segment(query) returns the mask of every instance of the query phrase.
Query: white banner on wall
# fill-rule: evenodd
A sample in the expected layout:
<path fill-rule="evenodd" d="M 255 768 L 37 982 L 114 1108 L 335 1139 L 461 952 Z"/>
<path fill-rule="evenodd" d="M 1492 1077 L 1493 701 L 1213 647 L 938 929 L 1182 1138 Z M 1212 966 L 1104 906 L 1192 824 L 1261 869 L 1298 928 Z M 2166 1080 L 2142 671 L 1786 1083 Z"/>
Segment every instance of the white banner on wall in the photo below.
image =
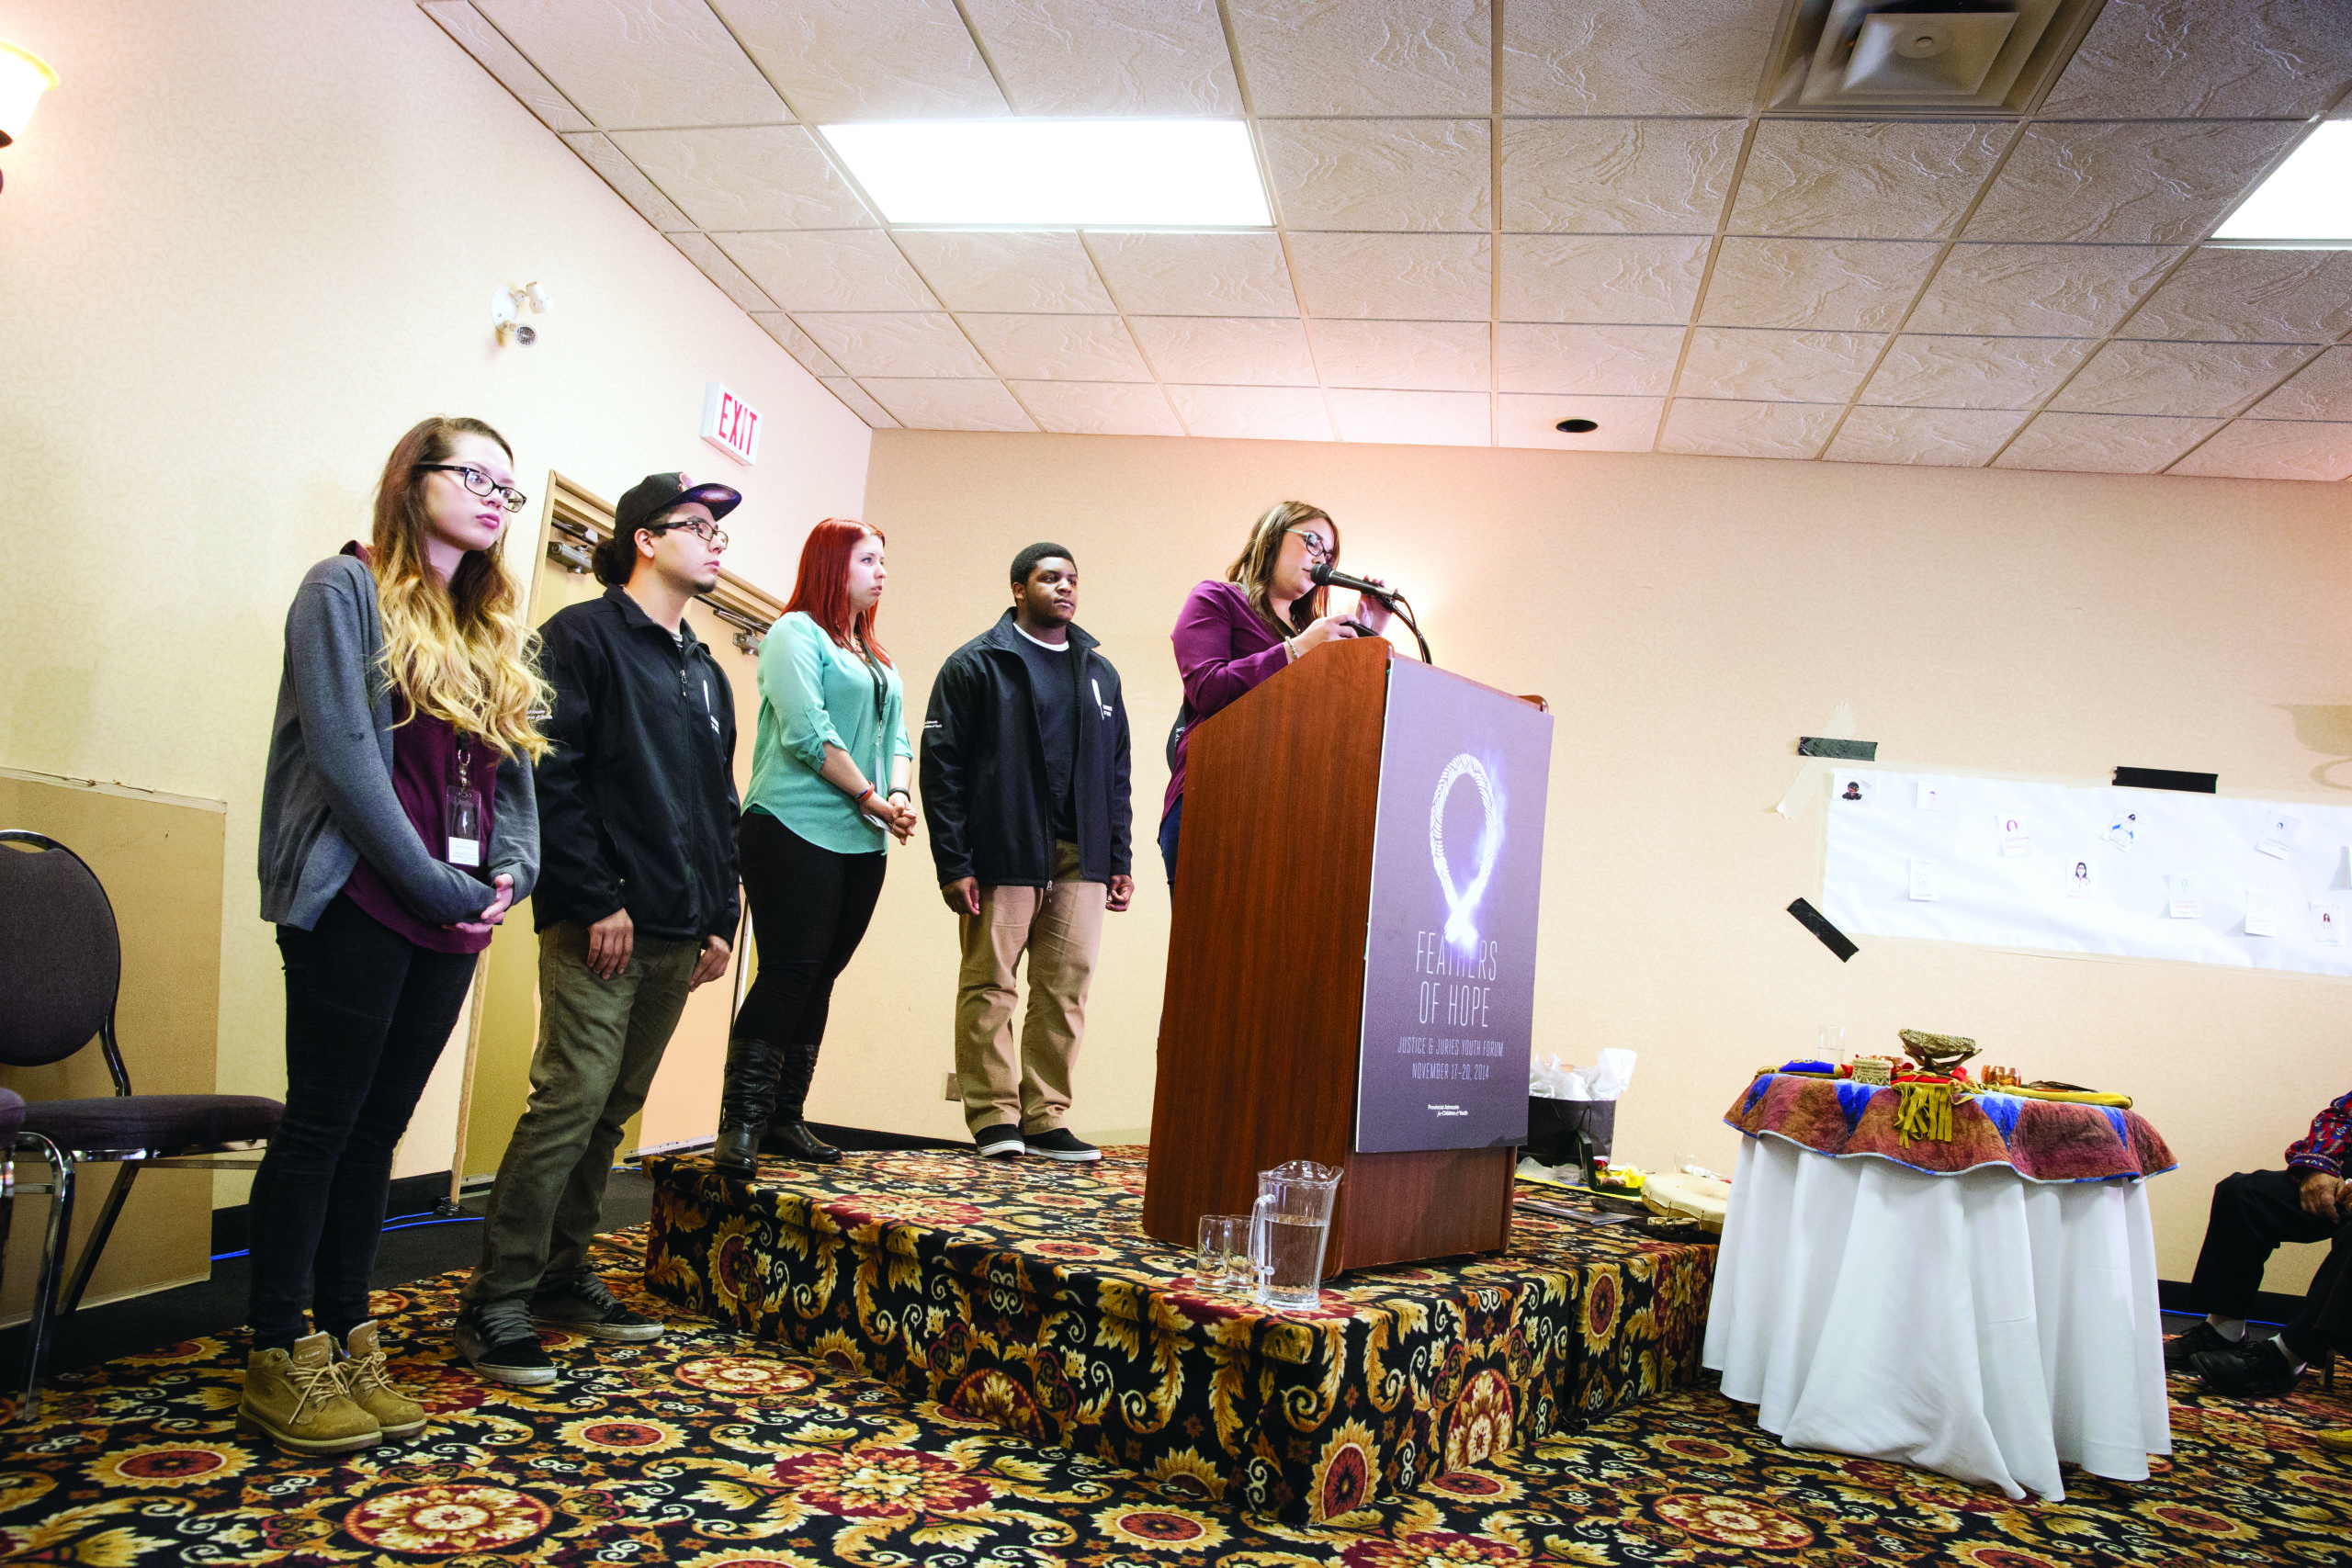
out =
<path fill-rule="evenodd" d="M 2192 794 L 1841 768 L 1831 773 L 1823 912 L 1850 937 L 1896 937 L 2352 976 L 2345 924 L 2352 915 L 2352 807 L 2266 802 Z"/>

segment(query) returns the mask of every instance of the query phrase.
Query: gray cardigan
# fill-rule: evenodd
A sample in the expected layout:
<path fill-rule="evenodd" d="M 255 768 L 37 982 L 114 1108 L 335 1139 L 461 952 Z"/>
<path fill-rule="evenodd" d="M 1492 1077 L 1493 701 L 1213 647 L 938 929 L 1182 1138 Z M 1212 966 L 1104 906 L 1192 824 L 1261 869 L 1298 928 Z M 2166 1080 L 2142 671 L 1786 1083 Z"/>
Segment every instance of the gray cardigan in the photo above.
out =
<path fill-rule="evenodd" d="M 284 663 L 264 785 L 258 851 L 263 919 L 310 931 L 365 857 L 420 918 L 440 925 L 477 918 L 490 899 L 481 881 L 428 853 L 393 789 L 394 710 L 390 684 L 378 672 L 383 645 L 380 615 L 373 574 L 356 555 L 345 553 L 321 562 L 306 574 L 287 617 Z M 513 876 L 514 903 L 529 896 L 538 870 L 538 834 L 532 768 L 509 756 L 498 767 L 486 873 Z"/>

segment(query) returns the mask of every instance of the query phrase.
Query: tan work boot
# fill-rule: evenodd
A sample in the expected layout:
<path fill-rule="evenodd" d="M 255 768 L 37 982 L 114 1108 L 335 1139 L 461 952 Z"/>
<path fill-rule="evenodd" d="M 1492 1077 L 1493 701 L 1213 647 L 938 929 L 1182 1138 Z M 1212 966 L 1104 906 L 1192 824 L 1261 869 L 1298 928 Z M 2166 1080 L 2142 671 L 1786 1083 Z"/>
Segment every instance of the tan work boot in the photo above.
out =
<path fill-rule="evenodd" d="M 405 1439 L 419 1434 L 427 1423 L 424 1408 L 401 1390 L 389 1377 L 386 1355 L 380 1347 L 378 1324 L 371 1319 L 351 1329 L 347 1342 L 347 1359 L 340 1367 L 350 1399 L 379 1422 L 384 1439 Z"/>
<path fill-rule="evenodd" d="M 352 1401 L 334 1356 L 334 1337 L 322 1331 L 298 1339 L 290 1351 L 274 1348 L 251 1353 L 239 1409 L 239 1429 L 266 1436 L 282 1449 L 303 1454 L 341 1453 L 376 1445 L 383 1436 L 378 1418 Z"/>
<path fill-rule="evenodd" d="M 2352 1454 L 2352 1427 L 2322 1430 L 2317 1435 L 2317 1441 L 2324 1448 L 2336 1452 Z"/>

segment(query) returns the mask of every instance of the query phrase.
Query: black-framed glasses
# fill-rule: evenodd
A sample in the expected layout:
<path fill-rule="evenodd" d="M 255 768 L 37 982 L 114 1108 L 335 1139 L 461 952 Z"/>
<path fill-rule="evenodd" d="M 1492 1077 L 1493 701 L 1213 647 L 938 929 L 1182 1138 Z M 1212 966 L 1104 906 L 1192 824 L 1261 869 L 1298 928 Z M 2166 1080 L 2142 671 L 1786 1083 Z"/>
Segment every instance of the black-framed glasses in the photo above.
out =
<path fill-rule="evenodd" d="M 528 499 L 524 493 L 511 487 L 499 484 L 480 469 L 471 466 L 437 463 L 422 463 L 414 466 L 419 470 L 447 471 L 458 475 L 462 485 L 470 492 L 484 498 L 498 497 L 506 512 L 518 512 Z"/>
<path fill-rule="evenodd" d="M 639 531 L 658 535 L 673 529 L 687 532 L 701 539 L 709 547 L 723 553 L 728 547 L 729 536 L 712 522 L 698 520 L 648 524 Z"/>
<path fill-rule="evenodd" d="M 1319 533 L 1308 529 L 1292 528 L 1285 531 L 1302 538 L 1310 565 L 1323 564 L 1334 558 L 1334 553 Z"/>

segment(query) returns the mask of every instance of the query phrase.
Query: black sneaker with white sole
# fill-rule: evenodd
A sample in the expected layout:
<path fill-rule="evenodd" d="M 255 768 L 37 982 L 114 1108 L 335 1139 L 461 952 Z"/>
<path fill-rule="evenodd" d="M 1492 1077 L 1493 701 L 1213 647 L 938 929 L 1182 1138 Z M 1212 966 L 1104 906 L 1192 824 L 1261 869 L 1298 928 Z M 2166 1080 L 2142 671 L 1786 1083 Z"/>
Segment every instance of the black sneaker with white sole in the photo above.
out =
<path fill-rule="evenodd" d="M 1024 1135 L 1025 1145 L 1030 1153 L 1066 1162 L 1090 1162 L 1101 1159 L 1100 1148 L 1080 1139 L 1065 1128 L 1055 1128 L 1045 1132 Z"/>
<path fill-rule="evenodd" d="M 459 1355 L 487 1380 L 516 1386 L 537 1386 L 555 1382 L 557 1368 L 542 1348 L 523 1301 L 511 1299 L 469 1305 L 461 1311 L 455 1327 L 455 1343 Z"/>
<path fill-rule="evenodd" d="M 978 1154 L 985 1157 L 1004 1158 L 1019 1156 L 1027 1151 L 1023 1140 L 1017 1128 L 1006 1123 L 980 1129 L 973 1135 Z"/>
<path fill-rule="evenodd" d="M 532 1321 L 609 1342 L 644 1343 L 661 1338 L 664 1325 L 625 1306 L 615 1297 L 599 1276 L 584 1273 L 567 1280 L 546 1280 L 528 1301 L 528 1315 Z"/>

